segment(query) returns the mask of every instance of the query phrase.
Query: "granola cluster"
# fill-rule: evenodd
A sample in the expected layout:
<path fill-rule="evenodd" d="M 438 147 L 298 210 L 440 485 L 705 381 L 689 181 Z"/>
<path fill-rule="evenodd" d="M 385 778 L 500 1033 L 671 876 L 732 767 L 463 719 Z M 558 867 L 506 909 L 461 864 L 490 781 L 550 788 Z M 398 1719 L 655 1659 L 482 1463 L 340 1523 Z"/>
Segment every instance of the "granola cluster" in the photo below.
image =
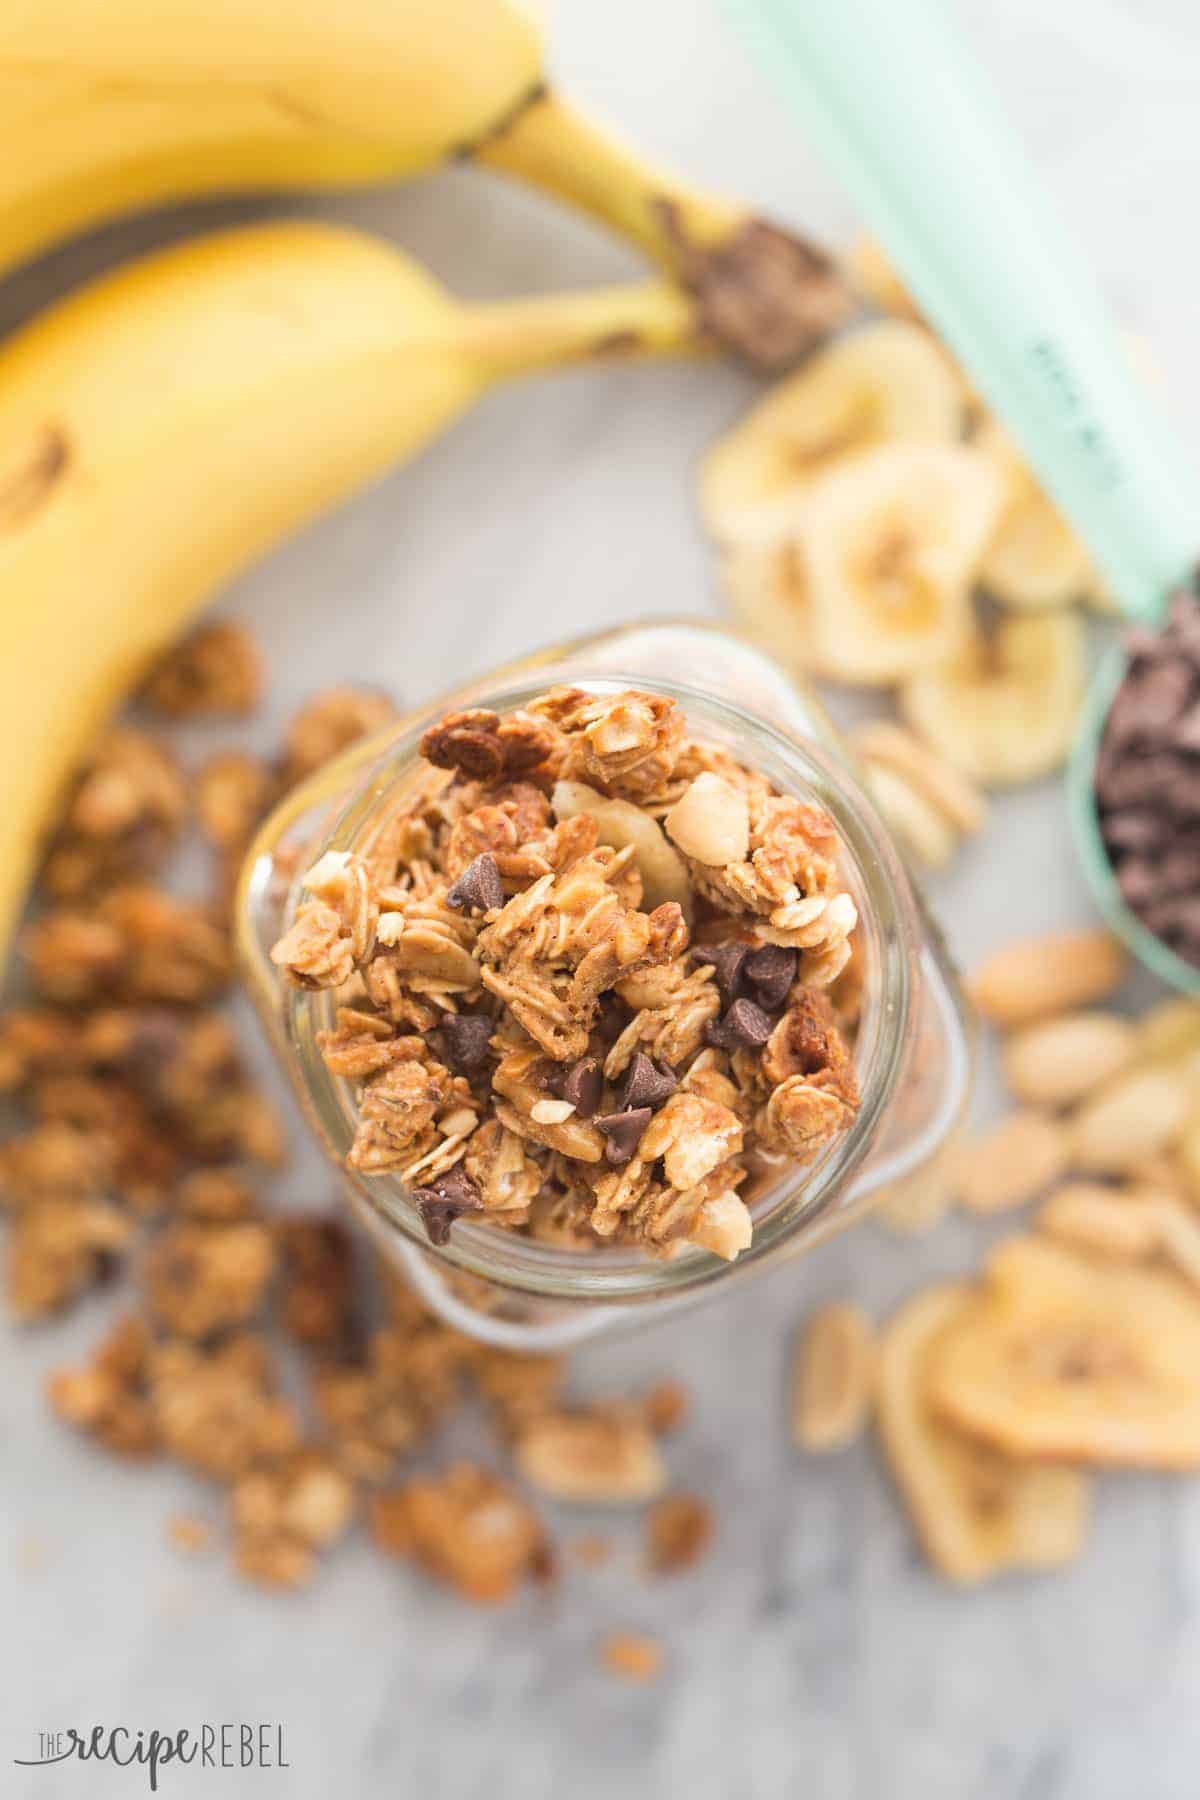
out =
<path fill-rule="evenodd" d="M 486 1348 L 439 1322 L 335 1216 L 288 1211 L 269 1182 L 284 1159 L 284 1131 L 249 1073 L 223 1002 L 231 971 L 226 905 L 237 865 L 260 818 L 287 785 L 395 715 L 384 695 L 338 687 L 304 705 L 274 760 L 225 747 L 192 772 L 142 724 L 123 723 L 104 734 L 76 779 L 42 870 L 44 909 L 23 937 L 28 993 L 0 1015 L 0 1089 L 9 1117 L 0 1155 L 9 1314 L 31 1324 L 103 1285 L 114 1290 L 118 1311 L 89 1358 L 51 1374 L 47 1396 L 54 1413 L 104 1451 L 131 1460 L 171 1459 L 219 1490 L 236 1569 L 258 1585 L 300 1587 L 359 1520 L 382 1555 L 405 1558 L 474 1601 L 496 1601 L 555 1574 L 559 1562 L 539 1503 L 607 1495 L 614 1503 L 661 1497 L 667 1472 L 656 1441 L 678 1425 L 687 1397 L 667 1382 L 641 1400 L 567 1406 L 560 1360 Z M 472 1075 L 491 1063 L 491 1020 L 445 1006 L 465 965 L 474 971 L 477 928 L 414 876 L 404 933 L 342 1009 L 338 1066 L 350 1079 L 375 1081 L 370 1105 L 380 1156 L 422 1134 L 430 1179 L 470 1178 L 495 1216 L 527 1214 L 544 1177 L 523 1136 L 479 1115 Z M 395 824 L 367 879 L 330 869 L 321 886 L 337 929 L 313 930 L 312 969 L 353 968 L 381 933 L 376 886 L 426 857 L 440 832 L 455 879 L 491 845 L 510 879 L 530 883 L 570 860 L 550 847 L 544 789 L 523 779 L 512 798 L 439 820 L 434 789 L 422 814 Z M 206 626 L 169 658 L 142 694 L 144 711 L 196 720 L 245 710 L 258 690 L 259 655 L 240 626 Z M 186 900 L 155 884 L 193 815 L 215 854 L 214 897 Z M 428 1472 L 426 1453 L 466 1405 L 474 1410 L 477 1457 Z M 534 772 L 551 742 L 516 730 L 469 753 Z M 186 1512 L 169 1520 L 170 1542 L 194 1556 L 221 1542 L 215 1519 Z M 652 1573 L 684 1567 L 689 1551 L 664 1545 L 661 1517 L 647 1515 Z M 429 1205 L 430 1229 L 450 1229 L 453 1189 Z M 439 1019 L 445 1062 L 421 1038 Z"/>
<path fill-rule="evenodd" d="M 464 1216 L 573 1246 L 620 1241 L 664 1253 L 690 1242 L 731 1260 L 752 1241 L 747 1195 L 782 1162 L 809 1164 L 852 1122 L 859 1096 L 845 1026 L 829 993 L 850 962 L 856 920 L 832 820 L 821 808 L 784 794 L 722 747 L 693 736 L 683 711 L 666 696 L 632 690 L 607 696 L 559 686 L 506 717 L 481 708 L 447 714 L 422 737 L 423 762 L 373 841 L 357 853 L 327 852 L 305 876 L 306 896 L 271 956 L 292 984 L 333 992 L 334 1020 L 320 1040 L 329 1069 L 358 1088 L 358 1129 L 349 1160 L 359 1172 L 402 1176 L 435 1244 Z"/>

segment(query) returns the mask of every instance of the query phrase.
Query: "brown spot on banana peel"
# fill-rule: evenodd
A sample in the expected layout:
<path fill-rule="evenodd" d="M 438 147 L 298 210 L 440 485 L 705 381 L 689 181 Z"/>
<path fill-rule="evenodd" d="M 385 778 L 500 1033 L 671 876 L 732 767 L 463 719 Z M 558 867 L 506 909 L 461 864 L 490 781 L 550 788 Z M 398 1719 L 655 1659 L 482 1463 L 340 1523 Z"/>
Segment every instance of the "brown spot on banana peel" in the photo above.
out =
<path fill-rule="evenodd" d="M 681 210 L 675 202 L 662 198 L 657 204 L 666 234 L 675 247 L 679 281 L 695 300 L 702 329 L 762 372 L 774 372 L 796 364 L 862 309 L 859 302 L 832 258 L 815 246 L 764 221 L 749 218 L 727 236 L 713 243 L 697 244 L 689 239 Z"/>
<path fill-rule="evenodd" d="M 643 346 L 643 341 L 639 333 L 630 329 L 614 331 L 594 341 L 588 356 L 602 357 L 609 356 L 619 357 L 636 354 Z"/>
<path fill-rule="evenodd" d="M 46 505 L 65 475 L 70 463 L 70 445 L 65 433 L 58 425 L 45 425 L 11 458 L 0 464 L 0 532 L 15 530 L 25 525 L 32 516 Z"/>
<path fill-rule="evenodd" d="M 452 148 L 449 153 L 452 160 L 470 160 L 486 147 L 502 138 L 515 124 L 525 112 L 547 98 L 549 90 L 544 79 L 539 78 L 534 84 L 509 105 L 497 119 L 474 138 Z"/>

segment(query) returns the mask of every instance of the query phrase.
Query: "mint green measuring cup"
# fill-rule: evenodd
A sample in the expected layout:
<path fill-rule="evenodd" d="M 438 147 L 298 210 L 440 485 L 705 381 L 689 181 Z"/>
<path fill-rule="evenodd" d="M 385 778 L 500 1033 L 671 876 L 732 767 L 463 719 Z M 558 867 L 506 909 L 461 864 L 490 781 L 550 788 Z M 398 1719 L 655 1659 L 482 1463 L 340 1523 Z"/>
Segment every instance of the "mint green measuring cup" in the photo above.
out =
<path fill-rule="evenodd" d="M 1200 555 L 1200 482 L 1134 377 L 1092 280 L 1079 268 L 1033 170 L 971 59 L 931 0 L 725 0 L 893 259 L 917 300 L 1021 445 L 1031 465 L 1093 553 L 1126 616 L 1157 625 L 1169 593 L 1189 576 Z M 1124 666 L 1119 653 L 1105 661 L 1093 685 L 1068 773 L 1069 810 L 1090 891 L 1109 923 L 1160 978 L 1186 991 L 1200 992 L 1200 973 L 1153 936 L 1123 903 L 1101 840 L 1092 777 L 1103 721 Z"/>

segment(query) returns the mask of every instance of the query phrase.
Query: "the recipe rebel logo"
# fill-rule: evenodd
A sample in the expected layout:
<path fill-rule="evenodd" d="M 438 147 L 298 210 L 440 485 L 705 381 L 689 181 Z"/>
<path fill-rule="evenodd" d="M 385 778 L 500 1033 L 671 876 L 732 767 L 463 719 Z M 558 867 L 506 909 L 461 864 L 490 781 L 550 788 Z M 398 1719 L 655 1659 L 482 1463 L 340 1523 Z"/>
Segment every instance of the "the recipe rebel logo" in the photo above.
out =
<path fill-rule="evenodd" d="M 286 1754 L 284 1730 L 282 1724 L 236 1722 L 164 1730 L 95 1725 L 83 1730 L 72 1728 L 37 1733 L 35 1755 L 12 1758 L 16 1766 L 45 1767 L 72 1762 L 143 1768 L 151 1793 L 158 1791 L 160 1773 L 172 1764 L 214 1770 L 285 1769 L 291 1766 Z"/>

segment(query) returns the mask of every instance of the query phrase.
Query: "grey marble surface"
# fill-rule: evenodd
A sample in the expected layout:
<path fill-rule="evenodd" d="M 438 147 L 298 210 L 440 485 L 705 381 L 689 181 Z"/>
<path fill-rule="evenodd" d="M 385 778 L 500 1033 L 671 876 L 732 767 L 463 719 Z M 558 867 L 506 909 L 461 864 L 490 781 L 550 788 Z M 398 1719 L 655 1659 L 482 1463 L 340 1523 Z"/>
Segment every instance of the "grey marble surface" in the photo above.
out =
<path fill-rule="evenodd" d="M 1102 1482 L 1087 1553 L 1065 1575 L 957 1595 L 926 1573 L 871 1447 L 822 1462 L 801 1459 L 786 1443 L 781 1405 L 788 1334 L 799 1314 L 821 1298 L 852 1293 L 881 1315 L 929 1276 L 976 1265 L 986 1233 L 957 1221 L 915 1246 L 870 1227 L 684 1321 L 582 1358 L 580 1383 L 597 1390 L 669 1368 L 695 1387 L 695 1418 L 669 1451 L 675 1478 L 712 1496 L 721 1518 L 718 1551 L 692 1578 L 650 1587 L 637 1574 L 636 1527 L 622 1525 L 616 1563 L 496 1615 L 471 1611 L 350 1544 L 311 1593 L 279 1599 L 244 1590 L 217 1560 L 183 1561 L 164 1542 L 167 1515 L 198 1497 L 181 1475 L 131 1473 L 92 1454 L 47 1419 L 37 1393 L 45 1371 L 83 1349 L 101 1326 L 100 1306 L 48 1331 L 5 1336 L 0 1392 L 0 1793 L 22 1800 L 101 1800 L 144 1791 L 137 1773 L 13 1768 L 38 1730 L 94 1722 L 147 1728 L 257 1718 L 285 1726 L 288 1771 L 163 1776 L 165 1795 L 521 1796 L 821 1796 L 821 1800 L 1188 1800 L 1200 1790 L 1200 1484 L 1133 1477 Z M 382 676 L 416 699 L 560 630 L 683 608 L 716 610 L 713 570 L 691 514 L 689 480 L 697 450 L 744 404 L 750 384 L 723 367 L 665 367 L 558 376 L 490 397 L 425 456 L 276 555 L 227 597 L 263 634 L 275 672 L 272 718 L 330 677 Z M 1190 0 L 958 0 L 958 10 L 1113 306 L 1150 341 L 1179 430 L 1200 450 L 1194 199 L 1200 180 L 1200 21 Z M 839 238 L 852 228 L 850 212 L 709 5 L 689 0 L 560 0 L 554 67 L 578 94 L 683 170 Z M 619 277 L 634 266 L 622 249 L 538 200 L 466 173 L 449 173 L 332 209 L 395 237 L 466 294 L 497 294 Z M 1079 920 L 1087 907 L 1064 843 L 1060 793 L 1053 784 L 997 804 L 992 828 L 934 892 L 953 945 L 966 962 L 1011 931 Z M 0 326 L 7 328 L 84 274 L 196 224 L 266 209 L 239 206 L 133 224 L 61 252 L 0 288 Z M 604 1630 L 649 1628 L 669 1644 L 669 1674 L 652 1690 L 626 1689 L 598 1671 L 594 1649 Z M 327 1195 L 328 1172 L 301 1155 L 289 1189 L 304 1204 Z M 985 1068 L 979 1114 L 996 1102 Z"/>

